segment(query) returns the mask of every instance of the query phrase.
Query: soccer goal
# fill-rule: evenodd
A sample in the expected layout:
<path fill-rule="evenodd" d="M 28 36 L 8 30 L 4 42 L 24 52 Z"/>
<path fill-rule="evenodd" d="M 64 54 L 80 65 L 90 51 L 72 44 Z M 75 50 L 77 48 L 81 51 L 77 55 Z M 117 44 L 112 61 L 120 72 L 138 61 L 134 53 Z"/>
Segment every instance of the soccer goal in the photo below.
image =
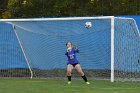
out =
<path fill-rule="evenodd" d="M 0 77 L 12 77 L 35 78 L 62 78 L 66 77 L 66 73 L 67 59 L 65 55 L 66 48 L 65 43 L 68 41 L 72 41 L 74 45 L 77 45 L 79 50 L 77 57 L 85 73 L 88 78 L 99 79 L 109 79 L 113 82 L 118 80 L 123 81 L 125 80 L 138 81 L 140 80 L 140 35 L 134 19 L 130 18 L 123 18 L 111 16 L 102 16 L 100 17 L 78 17 L 56 18 L 45 18 L 23 19 L 0 19 Z M 72 76 L 77 77 L 75 70 Z"/>

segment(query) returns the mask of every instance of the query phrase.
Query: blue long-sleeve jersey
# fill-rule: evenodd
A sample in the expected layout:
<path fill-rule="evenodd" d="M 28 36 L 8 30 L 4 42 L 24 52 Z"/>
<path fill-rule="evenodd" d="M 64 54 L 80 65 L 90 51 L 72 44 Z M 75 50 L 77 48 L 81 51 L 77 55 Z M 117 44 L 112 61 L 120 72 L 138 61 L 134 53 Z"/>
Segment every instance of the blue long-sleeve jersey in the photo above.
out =
<path fill-rule="evenodd" d="M 79 63 L 77 59 L 75 54 L 79 52 L 79 50 L 74 48 L 72 48 L 71 51 L 69 51 L 67 50 L 65 54 L 67 56 L 68 60 L 68 64 L 74 64 Z"/>

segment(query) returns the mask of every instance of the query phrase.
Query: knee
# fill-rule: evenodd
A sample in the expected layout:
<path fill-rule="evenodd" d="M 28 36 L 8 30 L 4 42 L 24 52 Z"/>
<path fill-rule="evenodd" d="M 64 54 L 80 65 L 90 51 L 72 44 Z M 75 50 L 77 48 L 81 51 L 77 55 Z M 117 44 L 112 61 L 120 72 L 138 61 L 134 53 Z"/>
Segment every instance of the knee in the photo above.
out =
<path fill-rule="evenodd" d="M 77 71 L 79 75 L 79 76 L 83 76 L 84 74 L 84 72 L 82 71 Z"/>
<path fill-rule="evenodd" d="M 67 76 L 71 76 L 72 71 L 71 70 L 67 70 Z"/>

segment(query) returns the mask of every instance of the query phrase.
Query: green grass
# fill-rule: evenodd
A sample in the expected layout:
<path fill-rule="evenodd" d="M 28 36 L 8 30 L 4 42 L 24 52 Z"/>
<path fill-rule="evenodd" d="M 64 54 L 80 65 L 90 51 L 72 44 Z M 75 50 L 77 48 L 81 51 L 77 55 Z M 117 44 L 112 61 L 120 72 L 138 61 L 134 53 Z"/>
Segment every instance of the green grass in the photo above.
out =
<path fill-rule="evenodd" d="M 140 82 L 117 82 L 111 83 L 110 81 L 102 80 L 90 80 L 91 85 L 86 85 L 84 81 L 82 80 L 73 80 L 71 85 L 69 85 L 67 84 L 67 80 L 59 79 L 26 79 L 0 79 L 0 93 L 140 93 Z"/>

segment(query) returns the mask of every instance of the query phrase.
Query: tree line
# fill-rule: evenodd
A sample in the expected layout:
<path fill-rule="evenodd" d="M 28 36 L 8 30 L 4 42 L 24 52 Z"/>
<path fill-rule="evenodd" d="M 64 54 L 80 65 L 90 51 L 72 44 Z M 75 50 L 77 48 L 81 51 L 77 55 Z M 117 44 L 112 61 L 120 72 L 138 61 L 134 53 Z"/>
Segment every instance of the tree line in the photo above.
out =
<path fill-rule="evenodd" d="M 115 15 L 113 16 L 122 15 L 140 15 L 140 0 L 0 0 L 0 18 L 28 18 L 47 17 L 53 17 L 78 16 L 108 16 Z"/>

